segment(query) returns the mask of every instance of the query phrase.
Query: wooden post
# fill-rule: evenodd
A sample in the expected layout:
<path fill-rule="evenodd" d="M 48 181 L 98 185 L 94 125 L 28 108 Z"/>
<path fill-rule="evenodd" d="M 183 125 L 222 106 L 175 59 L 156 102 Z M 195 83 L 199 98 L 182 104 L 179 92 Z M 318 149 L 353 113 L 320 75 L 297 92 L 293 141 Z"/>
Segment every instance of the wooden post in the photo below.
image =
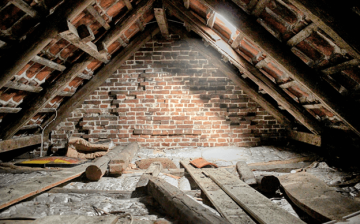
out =
<path fill-rule="evenodd" d="M 112 175 L 121 175 L 123 171 L 127 168 L 133 158 L 137 153 L 139 149 L 139 146 L 137 142 L 133 142 L 127 146 L 118 154 L 113 157 L 109 163 L 109 173 Z"/>
<path fill-rule="evenodd" d="M 242 180 L 246 183 L 250 185 L 253 185 L 257 183 L 254 175 L 250 168 L 247 165 L 245 161 L 239 161 L 238 163 L 237 161 L 236 168 L 237 170 L 241 180 Z"/>
<path fill-rule="evenodd" d="M 98 181 L 105 173 L 108 167 L 108 164 L 112 158 L 116 157 L 117 155 L 121 153 L 122 149 L 122 147 L 116 147 L 105 155 L 95 160 L 92 165 L 88 166 L 85 172 L 86 174 L 87 179 L 94 181 Z"/>
<path fill-rule="evenodd" d="M 163 8 L 154 8 L 154 12 L 156 20 L 160 29 L 160 31 L 163 37 L 167 39 L 168 37 L 169 39 L 169 33 L 168 24 L 166 16 L 165 9 Z"/>
<path fill-rule="evenodd" d="M 190 198 L 182 191 L 161 179 L 149 176 L 149 183 L 147 187 L 149 194 L 154 197 L 157 202 L 161 205 L 166 212 L 176 220 L 181 220 L 182 223 L 207 224 L 226 224 L 231 223 L 225 219 L 218 216 L 208 210 L 201 205 Z"/>
<path fill-rule="evenodd" d="M 49 16 L 45 21 L 35 28 L 34 32 L 29 35 L 24 41 L 11 51 L 11 54 L 7 55 L 6 60 L 5 59 L 2 61 L 0 75 L 0 88 L 2 87 L 31 60 L 54 38 L 58 35 L 61 23 L 65 21 L 73 19 L 89 5 L 94 1 L 92 0 L 70 0 L 59 6 L 52 15 Z"/>
<path fill-rule="evenodd" d="M 123 63 L 140 48 L 155 35 L 159 32 L 159 29 L 152 26 L 148 26 L 146 30 L 142 33 L 135 37 L 133 41 L 116 56 L 105 66 L 98 71 L 94 77 L 90 80 L 80 89 L 66 102 L 59 107 L 58 111 L 58 115 L 57 119 L 48 126 L 46 133 L 48 133 L 56 127 L 63 119 L 67 118 L 70 113 L 80 105 L 81 105 L 88 95 L 98 88 L 102 83 L 116 71 L 119 66 Z M 53 117 L 48 118 L 53 120 Z"/>

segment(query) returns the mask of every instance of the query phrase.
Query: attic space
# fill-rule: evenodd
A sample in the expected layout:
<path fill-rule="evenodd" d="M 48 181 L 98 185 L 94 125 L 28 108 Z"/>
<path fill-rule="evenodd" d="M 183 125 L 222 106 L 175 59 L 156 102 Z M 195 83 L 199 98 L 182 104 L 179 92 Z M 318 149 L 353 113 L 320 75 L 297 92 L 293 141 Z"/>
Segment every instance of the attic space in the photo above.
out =
<path fill-rule="evenodd" d="M 360 37 L 354 24 L 360 24 L 360 4 L 354 1 L 296 0 L 1 0 L 0 8 L 0 223 L 146 223 L 150 224 L 185 223 L 360 223 L 360 165 L 356 153 L 360 148 L 360 51 Z"/>

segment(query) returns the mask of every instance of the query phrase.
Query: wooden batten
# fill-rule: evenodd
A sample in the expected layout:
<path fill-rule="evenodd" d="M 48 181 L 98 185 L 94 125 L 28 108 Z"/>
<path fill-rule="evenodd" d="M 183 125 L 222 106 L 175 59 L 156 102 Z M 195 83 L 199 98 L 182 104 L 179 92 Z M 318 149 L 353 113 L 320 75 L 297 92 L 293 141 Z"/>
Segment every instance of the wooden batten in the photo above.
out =
<path fill-rule="evenodd" d="M 24 84 L 14 81 L 10 81 L 4 85 L 4 87 L 13 89 L 20 90 L 24 91 L 37 93 L 43 90 L 43 88 L 39 86 L 32 86 Z"/>
<path fill-rule="evenodd" d="M 320 147 L 322 143 L 320 135 L 316 135 L 308 133 L 295 131 L 289 131 L 288 134 L 289 137 L 294 140 L 302 142 L 313 145 Z"/>
<path fill-rule="evenodd" d="M 60 71 L 63 71 L 67 68 L 64 66 L 59 64 L 52 61 L 36 55 L 32 60 L 33 61 L 37 63 L 41 64 L 53 69 Z"/>
<path fill-rule="evenodd" d="M 111 29 L 110 28 L 110 26 L 106 21 L 98 12 L 93 6 L 89 5 L 86 9 L 95 19 L 98 22 L 107 30 Z"/>
<path fill-rule="evenodd" d="M 39 15 L 39 13 L 33 8 L 32 7 L 22 0 L 11 0 L 11 3 L 22 10 L 23 11 L 28 15 L 34 18 L 38 17 Z"/>

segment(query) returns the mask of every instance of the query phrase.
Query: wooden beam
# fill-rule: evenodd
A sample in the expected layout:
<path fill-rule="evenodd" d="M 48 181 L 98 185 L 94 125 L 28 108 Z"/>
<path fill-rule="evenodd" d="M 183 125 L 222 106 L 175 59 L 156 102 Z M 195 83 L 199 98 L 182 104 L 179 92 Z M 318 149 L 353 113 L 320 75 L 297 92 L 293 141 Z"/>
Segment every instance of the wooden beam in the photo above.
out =
<path fill-rule="evenodd" d="M 0 113 L 18 113 L 22 108 L 5 107 L 0 107 Z"/>
<path fill-rule="evenodd" d="M 181 161 L 180 164 L 185 168 L 192 178 L 204 193 L 219 213 L 225 218 L 232 223 L 242 223 L 255 224 L 255 222 L 244 212 L 242 208 L 235 203 L 217 184 L 212 181 L 209 177 L 205 176 L 203 172 L 206 169 L 197 169 L 192 166 L 188 161 Z"/>
<path fill-rule="evenodd" d="M 11 80 L 13 76 L 17 73 L 43 49 L 47 45 L 59 34 L 60 26 L 63 21 L 72 20 L 90 4 L 94 1 L 92 0 L 70 0 L 61 5 L 56 9 L 54 13 L 49 16 L 44 22 L 39 24 L 31 34 L 27 36 L 27 38 L 13 49 L 6 58 L 2 59 L 1 63 L 0 80 L 0 88 L 4 86 L 7 82 Z"/>
<path fill-rule="evenodd" d="M 35 224 L 42 224 L 55 223 L 53 224 L 60 223 L 61 223 L 82 224 L 84 223 L 91 224 L 99 224 L 97 223 L 106 224 L 116 224 L 119 219 L 119 216 L 114 215 L 100 216 L 93 216 L 73 215 L 53 215 L 51 216 L 47 216 L 39 218 L 38 218 L 32 223 Z"/>
<path fill-rule="evenodd" d="M 168 37 L 169 39 L 169 33 L 168 24 L 165 11 L 164 8 L 154 8 L 154 12 L 156 20 L 160 29 L 160 31 L 163 37 L 167 39 Z"/>
<path fill-rule="evenodd" d="M 38 194 L 51 188 L 76 178 L 83 174 L 87 166 L 91 165 L 91 163 L 87 163 L 82 165 L 81 165 L 58 172 L 52 172 L 51 175 L 46 175 L 32 178 L 28 180 L 4 187 L 0 188 L 0 209 L 2 209 L 21 201 L 34 195 Z"/>
<path fill-rule="evenodd" d="M 280 207 L 275 204 L 269 199 L 260 193 L 255 190 L 251 187 L 230 173 L 223 169 L 208 169 L 205 174 L 208 176 L 238 204 L 253 218 L 260 224 L 277 223 L 285 223 L 302 224 L 306 224 L 302 220 L 296 217 Z"/>
<path fill-rule="evenodd" d="M 304 108 L 311 109 L 318 109 L 322 107 L 322 105 L 320 104 L 304 104 L 302 105 Z"/>
<path fill-rule="evenodd" d="M 149 193 L 162 207 L 170 216 L 177 220 L 180 220 L 184 223 L 205 224 L 230 224 L 230 222 L 224 218 L 218 216 L 213 213 L 192 199 L 183 192 L 165 181 L 159 178 L 149 176 L 149 183 L 147 187 Z"/>
<path fill-rule="evenodd" d="M 308 133 L 295 131 L 289 131 L 288 134 L 289 137 L 294 140 L 302 142 L 313 145 L 320 147 L 321 147 L 321 136 Z"/>
<path fill-rule="evenodd" d="M 285 89 L 286 89 L 294 85 L 296 85 L 296 81 L 292 80 L 290 81 L 279 85 L 280 88 Z"/>
<path fill-rule="evenodd" d="M 283 45 L 260 25 L 244 12 L 236 7 L 229 1 L 223 2 L 220 4 L 215 0 L 198 0 L 218 13 L 226 13 L 228 20 L 234 24 L 241 24 L 241 26 L 237 27 L 239 31 L 244 33 L 246 37 L 254 41 L 263 51 L 267 55 L 269 59 L 273 60 L 281 69 L 310 93 L 315 96 L 330 111 L 350 127 L 356 134 L 360 136 L 360 121 L 358 118 L 359 111 L 353 107 L 353 105 L 348 103 L 340 93 L 321 79 L 321 75 L 309 67 L 289 50 L 286 46 Z M 321 27 L 317 23 L 317 27 Z M 298 0 L 291 0 L 292 2 Z"/>
<path fill-rule="evenodd" d="M 113 43 L 115 41 L 121 36 L 122 32 L 126 30 L 148 10 L 151 8 L 155 0 L 151 0 L 147 1 L 142 1 L 137 5 L 136 5 L 134 9 L 128 12 L 124 17 L 125 19 L 121 22 L 120 22 L 110 31 L 109 32 L 107 36 L 98 42 L 97 46 L 100 52 L 104 52 L 107 51 L 107 47 Z"/>
<path fill-rule="evenodd" d="M 40 92 L 32 101 L 25 102 L 22 106 L 22 111 L 15 116 L 7 116 L 2 122 L 0 126 L 2 131 L 0 134 L 0 139 L 8 139 L 12 137 L 22 126 L 27 124 L 30 119 L 32 118 L 44 108 L 53 98 L 59 94 L 72 79 L 76 77 L 78 73 L 82 72 L 93 60 L 89 55 L 83 55 L 74 63 L 72 67 L 66 69 L 60 77 L 56 81 L 51 83 L 45 90 Z"/>
<path fill-rule="evenodd" d="M 303 29 L 289 40 L 288 39 L 287 45 L 291 46 L 292 47 L 296 45 L 311 35 L 314 31 L 318 30 L 318 28 L 315 23 L 312 23 Z"/>
<path fill-rule="evenodd" d="M 137 142 L 133 142 L 128 145 L 124 148 L 123 148 L 121 152 L 111 157 L 111 159 L 109 163 L 109 173 L 112 175 L 121 175 L 126 169 L 131 162 L 132 160 L 139 150 L 139 146 Z"/>
<path fill-rule="evenodd" d="M 57 95 L 59 96 L 70 97 L 74 95 L 74 92 L 68 91 L 60 91 Z"/>
<path fill-rule="evenodd" d="M 86 9 L 95 19 L 100 25 L 103 25 L 101 26 L 105 28 L 103 29 L 109 30 L 110 28 L 110 26 L 106 21 L 92 5 L 89 5 Z"/>
<path fill-rule="evenodd" d="M 80 73 L 76 75 L 78 76 L 77 77 L 87 80 L 90 80 L 93 76 L 89 74 Z"/>
<path fill-rule="evenodd" d="M 360 46 L 358 42 L 358 33 L 354 30 L 353 26 L 344 27 L 343 24 L 339 24 L 338 20 L 339 18 L 344 19 L 346 15 L 342 15 L 342 13 L 334 14 L 326 10 L 332 6 L 330 5 L 325 5 L 325 3 L 315 1 L 307 0 L 287 0 L 292 4 L 306 14 L 312 21 L 314 23 L 334 40 L 335 44 L 341 48 L 346 50 L 351 56 L 357 59 L 360 59 L 360 53 L 359 55 Z M 347 24 L 352 22 L 346 21 Z M 337 16 L 336 18 L 333 16 Z M 349 43 L 346 41 L 350 41 Z"/>
<path fill-rule="evenodd" d="M 56 112 L 54 111 L 58 108 L 44 108 L 40 110 L 39 113 L 51 113 Z"/>
<path fill-rule="evenodd" d="M 253 10 L 252 10 L 251 14 L 257 17 L 259 17 L 261 13 L 262 13 L 266 6 L 270 1 L 271 0 L 259 0 L 256 5 L 255 5 Z"/>
<path fill-rule="evenodd" d="M 322 70 L 322 73 L 326 75 L 331 75 L 342 71 L 343 70 L 351 69 L 352 68 L 360 65 L 360 60 L 358 59 L 353 59 L 349 61 L 347 61 L 342 63 L 326 69 Z"/>
<path fill-rule="evenodd" d="M 28 15 L 34 18 L 39 16 L 37 11 L 27 4 L 27 3 L 22 0 L 11 0 L 11 3 L 23 11 Z"/>
<path fill-rule="evenodd" d="M 74 25 L 72 25 L 68 20 L 67 23 L 67 30 L 60 33 L 60 37 L 61 37 L 82 50 L 91 56 L 100 61 L 106 63 L 108 63 L 109 59 L 108 59 L 106 54 L 102 54 L 98 52 L 96 45 L 91 42 L 86 43 L 80 39 L 78 32 Z"/>
<path fill-rule="evenodd" d="M 153 26 L 149 26 L 144 32 L 139 35 L 125 48 L 116 56 L 105 66 L 97 72 L 95 76 L 90 80 L 80 89 L 67 101 L 59 107 L 57 119 L 49 125 L 47 129 L 47 133 L 55 128 L 63 119 L 67 118 L 70 113 L 80 105 L 81 105 L 88 95 L 98 88 L 102 83 L 116 71 L 119 66 L 123 63 L 140 48 L 155 35 L 159 32 L 159 29 Z M 49 118 L 53 120 L 53 117 Z"/>
<path fill-rule="evenodd" d="M 237 48 L 239 45 L 241 41 L 244 37 L 243 33 L 241 31 L 235 38 L 235 39 L 231 45 L 232 48 Z"/>
<path fill-rule="evenodd" d="M 128 9 L 128 11 L 132 10 L 133 8 L 131 2 L 128 0 L 123 0 L 125 4 Z"/>
<path fill-rule="evenodd" d="M 226 42 L 221 39 L 215 42 L 209 36 L 207 32 L 209 28 L 204 25 L 191 14 L 180 8 L 183 7 L 181 4 L 173 5 L 166 0 L 167 8 L 172 10 L 175 16 L 184 21 L 192 27 L 193 31 L 199 35 L 212 45 L 215 49 L 225 56 L 239 69 L 241 73 L 244 73 L 278 102 L 292 115 L 311 131 L 315 133 L 321 133 L 322 129 L 318 121 L 307 111 L 290 98 L 281 88 L 277 86 L 267 78 L 257 69 L 243 58 L 238 56 L 236 52 Z M 277 117 L 279 117 L 279 111 L 277 108 L 271 111 L 267 111 L 273 115 L 273 117 L 277 110 Z M 236 74 L 231 74 L 230 71 L 227 75 L 230 79 L 238 77 Z M 210 64 L 221 66 L 215 59 Z M 207 52 L 205 46 L 204 49 L 198 52 Z M 265 108 L 265 103 L 260 104 L 259 104 Z"/>
<path fill-rule="evenodd" d="M 40 57 L 36 55 L 32 60 L 33 61 L 37 63 L 41 64 L 53 69 L 60 71 L 63 71 L 67 68 L 64 66 L 47 59 Z"/>
<path fill-rule="evenodd" d="M 20 148 L 22 148 L 33 145 L 40 144 L 41 142 L 41 135 L 34 135 L 25 137 L 10 139 L 8 140 L 0 141 L 0 152 L 4 152 Z"/>

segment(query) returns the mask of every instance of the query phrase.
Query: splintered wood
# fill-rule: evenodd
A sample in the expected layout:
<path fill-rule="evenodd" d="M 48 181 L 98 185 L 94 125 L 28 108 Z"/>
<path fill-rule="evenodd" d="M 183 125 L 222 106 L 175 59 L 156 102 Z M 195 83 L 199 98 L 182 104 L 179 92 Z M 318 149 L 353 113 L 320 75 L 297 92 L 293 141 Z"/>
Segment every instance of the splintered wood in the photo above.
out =
<path fill-rule="evenodd" d="M 196 169 L 190 165 L 189 161 L 181 161 L 181 163 L 202 190 L 203 191 L 220 214 L 230 222 L 233 223 L 240 223 L 255 224 L 255 223 L 229 196 L 215 183 L 209 178 L 204 175 L 202 171 L 206 170 L 210 170 L 210 168 Z"/>

